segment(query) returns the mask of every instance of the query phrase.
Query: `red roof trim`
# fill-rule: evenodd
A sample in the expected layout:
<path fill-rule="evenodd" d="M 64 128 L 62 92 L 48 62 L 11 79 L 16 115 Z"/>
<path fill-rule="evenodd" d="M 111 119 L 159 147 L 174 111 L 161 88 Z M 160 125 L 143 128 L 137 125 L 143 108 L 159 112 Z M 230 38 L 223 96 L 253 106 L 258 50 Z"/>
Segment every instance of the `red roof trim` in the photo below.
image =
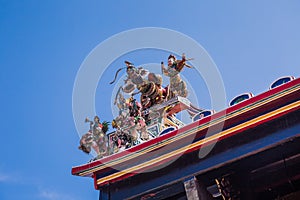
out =
<path fill-rule="evenodd" d="M 180 129 L 153 139 L 139 145 L 133 147 L 125 151 L 121 152 L 108 156 L 96 161 L 79 166 L 73 167 L 72 170 L 72 175 L 76 175 L 83 171 L 88 170 L 95 167 L 110 161 L 113 160 L 119 159 L 133 152 L 136 152 L 150 146 L 175 136 L 186 131 L 208 122 L 212 119 L 220 118 L 228 114 L 235 112 L 244 107 L 246 107 L 256 102 L 271 96 L 277 93 L 279 93 L 300 83 L 300 78 L 294 80 L 260 94 L 242 102 L 226 109 L 218 112 L 209 117 L 204 118 L 185 126 Z M 87 176 L 92 176 L 92 174 L 88 174 Z"/>

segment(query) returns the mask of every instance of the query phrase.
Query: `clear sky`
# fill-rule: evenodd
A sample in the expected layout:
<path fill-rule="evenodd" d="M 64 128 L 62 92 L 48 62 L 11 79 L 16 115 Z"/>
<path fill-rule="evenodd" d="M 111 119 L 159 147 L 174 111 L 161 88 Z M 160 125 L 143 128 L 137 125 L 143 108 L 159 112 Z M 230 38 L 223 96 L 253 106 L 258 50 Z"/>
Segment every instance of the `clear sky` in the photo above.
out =
<path fill-rule="evenodd" d="M 85 59 L 97 45 L 114 35 L 134 28 L 157 27 L 175 30 L 192 38 L 206 50 L 217 66 L 222 78 L 228 100 L 241 93 L 250 92 L 256 95 L 267 90 L 270 84 L 279 77 L 289 75 L 300 76 L 300 12 L 300 2 L 296 0 L 243 0 L 217 0 L 163 1 L 159 0 L 147 1 L 105 1 L 87 0 L 46 1 L 30 0 L 25 1 L 9 0 L 0 0 L 0 96 L 1 110 L 0 121 L 1 125 L 0 166 L 0 200 L 75 200 L 98 199 L 98 191 L 94 190 L 92 179 L 72 176 L 71 167 L 86 163 L 92 157 L 81 152 L 77 148 L 80 139 L 73 119 L 72 106 L 72 94 L 77 72 Z M 111 121 L 110 104 L 112 86 L 108 84 L 113 78 L 114 73 L 127 58 L 136 64 L 166 62 L 168 53 L 145 50 L 121 56 L 110 66 L 99 83 L 95 97 L 97 112 L 101 119 Z M 199 106 L 209 109 L 208 94 L 199 89 Z M 194 75 L 187 69 L 181 73 L 189 78 Z M 193 89 L 205 88 L 202 81 L 198 86 L 193 85 Z"/>

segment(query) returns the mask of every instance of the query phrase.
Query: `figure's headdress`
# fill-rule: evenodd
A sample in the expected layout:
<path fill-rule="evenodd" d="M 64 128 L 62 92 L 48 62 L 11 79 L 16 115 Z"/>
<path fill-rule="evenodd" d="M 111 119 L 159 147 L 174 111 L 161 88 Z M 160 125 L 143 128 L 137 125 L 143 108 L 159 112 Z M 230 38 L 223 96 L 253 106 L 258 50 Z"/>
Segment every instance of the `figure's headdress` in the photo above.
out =
<path fill-rule="evenodd" d="M 129 68 L 133 68 L 134 66 L 134 64 L 128 61 L 125 61 L 125 63 L 127 67 L 127 70 Z"/>
<path fill-rule="evenodd" d="M 94 119 L 95 122 L 100 122 L 100 118 L 97 116 L 95 116 Z"/>
<path fill-rule="evenodd" d="M 172 58 L 173 58 L 175 62 L 176 58 L 173 54 L 170 54 L 168 58 L 168 60 Z"/>

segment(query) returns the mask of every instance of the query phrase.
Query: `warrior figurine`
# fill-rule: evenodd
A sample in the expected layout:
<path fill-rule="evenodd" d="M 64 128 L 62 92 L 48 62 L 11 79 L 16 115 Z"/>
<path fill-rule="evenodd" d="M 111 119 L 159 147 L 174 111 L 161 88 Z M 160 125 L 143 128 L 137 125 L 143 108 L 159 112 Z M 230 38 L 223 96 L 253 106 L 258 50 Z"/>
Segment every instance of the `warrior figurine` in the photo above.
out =
<path fill-rule="evenodd" d="M 169 77 L 170 77 L 170 89 L 174 94 L 178 96 L 187 97 L 188 93 L 187 89 L 186 84 L 181 78 L 179 74 L 182 70 L 184 66 L 191 68 L 191 66 L 190 66 L 185 63 L 187 59 L 186 58 L 184 54 L 182 56 L 182 60 L 177 60 L 175 56 L 171 54 L 168 58 L 168 68 L 166 69 L 163 62 L 161 62 L 161 66 L 163 74 Z"/>
<path fill-rule="evenodd" d="M 140 138 L 143 140 L 148 140 L 149 138 L 149 136 L 146 128 L 146 124 L 144 119 L 141 114 L 142 106 L 139 102 L 138 102 L 132 97 L 128 100 L 129 113 L 131 121 L 131 122 L 135 122 L 132 125 L 131 132 L 133 139 L 135 142 L 138 138 L 138 131 L 140 134 Z"/>
<path fill-rule="evenodd" d="M 125 61 L 126 67 L 121 68 L 117 70 L 114 80 L 109 84 L 113 84 L 115 81 L 119 72 L 123 69 L 126 68 L 127 78 L 124 80 L 125 84 L 122 88 L 122 90 L 126 93 L 131 93 L 138 87 L 144 84 L 144 82 L 146 79 L 147 74 L 149 73 L 148 70 L 141 68 L 143 67 L 136 68 L 131 62 L 127 61 Z"/>
<path fill-rule="evenodd" d="M 104 121 L 103 123 L 100 123 L 100 119 L 98 116 L 94 116 L 94 121 L 92 121 L 87 118 L 86 117 L 85 122 L 89 122 L 90 124 L 90 129 L 87 133 L 83 135 L 80 141 L 80 145 L 78 148 L 86 153 L 90 153 L 92 147 L 94 150 L 97 154 L 97 158 L 100 158 L 107 154 L 106 135 L 106 131 L 107 133 L 108 129 L 109 122 Z"/>

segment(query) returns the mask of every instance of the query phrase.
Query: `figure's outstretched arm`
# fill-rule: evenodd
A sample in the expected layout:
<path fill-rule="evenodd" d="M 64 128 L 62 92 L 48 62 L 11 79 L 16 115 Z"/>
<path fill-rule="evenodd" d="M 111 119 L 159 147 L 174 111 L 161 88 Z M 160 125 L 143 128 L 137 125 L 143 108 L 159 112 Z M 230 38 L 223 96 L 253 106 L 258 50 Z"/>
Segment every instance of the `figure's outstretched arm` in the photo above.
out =
<path fill-rule="evenodd" d="M 161 66 L 162 74 L 167 75 L 168 75 L 167 69 L 165 68 L 164 63 L 165 62 L 161 62 Z"/>

